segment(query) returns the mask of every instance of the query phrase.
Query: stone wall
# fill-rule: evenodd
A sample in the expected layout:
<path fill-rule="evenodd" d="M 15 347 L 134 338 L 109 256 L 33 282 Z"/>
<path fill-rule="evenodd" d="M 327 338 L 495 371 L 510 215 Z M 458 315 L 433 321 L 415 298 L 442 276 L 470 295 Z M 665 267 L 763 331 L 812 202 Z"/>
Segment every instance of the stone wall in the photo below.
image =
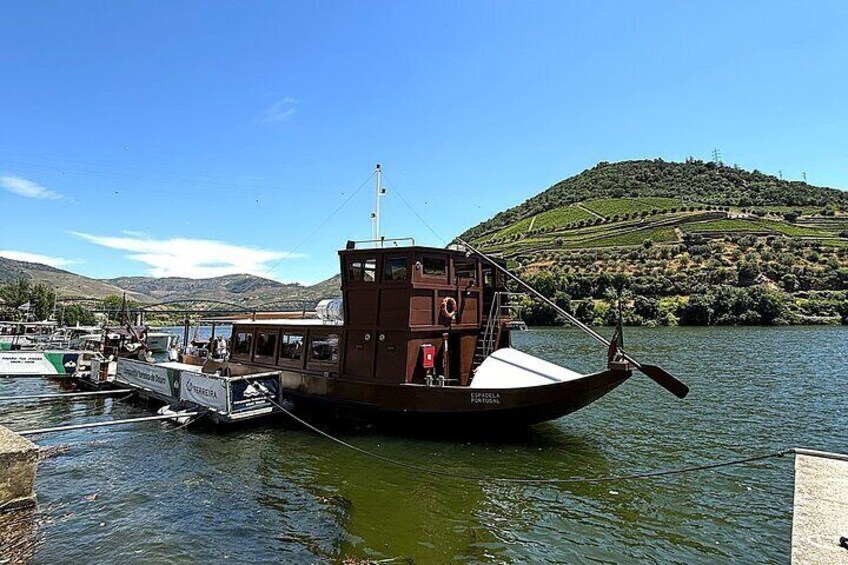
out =
<path fill-rule="evenodd" d="M 0 511 L 15 508 L 30 506 L 35 503 L 34 486 L 36 470 L 39 458 L 39 449 L 34 443 L 0 425 Z"/>

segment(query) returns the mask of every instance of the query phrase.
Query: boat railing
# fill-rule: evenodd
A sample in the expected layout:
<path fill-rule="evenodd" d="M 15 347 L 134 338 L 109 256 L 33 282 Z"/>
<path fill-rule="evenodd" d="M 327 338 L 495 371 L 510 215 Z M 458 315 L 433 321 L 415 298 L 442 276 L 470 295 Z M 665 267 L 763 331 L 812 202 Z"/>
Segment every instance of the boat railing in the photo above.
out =
<path fill-rule="evenodd" d="M 415 239 L 410 237 L 402 238 L 386 238 L 384 237 L 379 239 L 359 240 L 354 241 L 352 240 L 347 241 L 345 248 L 346 250 L 361 249 L 369 249 L 390 247 L 415 246 Z"/>
<path fill-rule="evenodd" d="M 493 296 L 481 341 L 482 350 L 479 351 L 483 360 L 494 351 L 500 340 L 504 316 L 508 321 L 511 316 L 511 309 L 518 307 L 512 303 L 511 299 L 525 296 L 525 294 L 505 291 L 495 292 Z"/>

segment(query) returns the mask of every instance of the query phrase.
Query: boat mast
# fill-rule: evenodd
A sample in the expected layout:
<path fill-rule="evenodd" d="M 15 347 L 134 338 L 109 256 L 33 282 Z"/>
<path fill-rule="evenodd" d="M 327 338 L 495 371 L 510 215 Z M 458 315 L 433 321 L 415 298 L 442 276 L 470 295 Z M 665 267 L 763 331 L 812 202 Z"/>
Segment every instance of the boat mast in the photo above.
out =
<path fill-rule="evenodd" d="M 376 184 L 375 187 L 375 210 L 371 215 L 373 224 L 372 233 L 372 238 L 380 248 L 384 246 L 380 232 L 380 209 L 381 197 L 385 194 L 385 190 L 382 186 L 381 177 L 382 179 L 382 173 L 381 166 L 378 162 L 375 169 Z"/>

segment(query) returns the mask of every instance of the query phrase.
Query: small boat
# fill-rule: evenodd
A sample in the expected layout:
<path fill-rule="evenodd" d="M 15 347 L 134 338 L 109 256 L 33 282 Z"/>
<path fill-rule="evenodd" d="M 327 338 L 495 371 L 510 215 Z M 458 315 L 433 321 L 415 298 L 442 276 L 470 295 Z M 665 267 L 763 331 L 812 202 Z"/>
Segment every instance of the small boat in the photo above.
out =
<path fill-rule="evenodd" d="M 43 345 L 48 344 L 58 325 L 55 321 L 30 322 L 10 321 L 0 321 L 0 351 L 19 350 L 33 349 Z"/>
<path fill-rule="evenodd" d="M 83 351 L 83 335 L 95 328 L 89 327 L 57 328 L 57 323 L 50 321 L 43 322 L 0 322 L 1 331 L 0 340 L 0 377 L 41 376 L 74 376 L 90 369 L 91 361 L 98 355 L 92 351 Z"/>
<path fill-rule="evenodd" d="M 148 349 L 153 353 L 158 353 L 167 352 L 176 341 L 178 336 L 170 333 L 150 331 L 146 333 L 146 344 Z"/>
<path fill-rule="evenodd" d="M 88 352 L 76 350 L 10 350 L 0 351 L 0 377 L 43 376 L 73 376 L 80 372 L 89 370 L 92 360 L 99 355 L 95 352 Z"/>

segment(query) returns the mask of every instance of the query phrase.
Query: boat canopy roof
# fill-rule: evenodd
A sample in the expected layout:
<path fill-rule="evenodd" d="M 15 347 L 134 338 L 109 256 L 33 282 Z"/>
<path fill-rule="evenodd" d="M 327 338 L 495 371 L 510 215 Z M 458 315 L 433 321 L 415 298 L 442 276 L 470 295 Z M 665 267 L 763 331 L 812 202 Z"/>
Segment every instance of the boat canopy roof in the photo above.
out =
<path fill-rule="evenodd" d="M 288 318 L 266 319 L 258 319 L 254 320 L 249 317 L 244 319 L 237 319 L 227 320 L 227 323 L 244 326 L 263 326 L 267 325 L 294 326 L 335 326 L 343 324 L 338 320 L 326 320 L 318 318 Z"/>

